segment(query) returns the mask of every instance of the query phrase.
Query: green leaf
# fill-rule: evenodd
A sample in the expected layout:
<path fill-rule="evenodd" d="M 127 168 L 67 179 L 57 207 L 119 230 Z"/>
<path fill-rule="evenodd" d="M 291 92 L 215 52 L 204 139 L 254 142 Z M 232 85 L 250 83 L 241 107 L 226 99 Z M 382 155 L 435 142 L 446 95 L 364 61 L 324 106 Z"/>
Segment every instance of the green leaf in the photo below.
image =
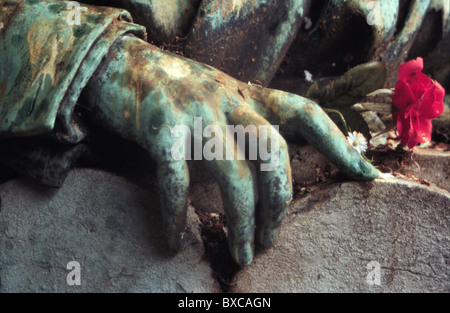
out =
<path fill-rule="evenodd" d="M 371 136 L 369 128 L 365 120 L 362 115 L 355 111 L 349 108 L 339 108 L 331 107 L 330 109 L 336 110 L 340 112 L 344 118 L 348 128 L 351 131 L 356 131 L 362 133 L 367 140 L 371 140 Z M 329 116 L 345 135 L 347 135 L 346 128 L 343 124 L 342 120 L 337 114 L 329 113 Z"/>
<path fill-rule="evenodd" d="M 385 66 L 379 62 L 372 62 L 357 66 L 351 69 L 336 80 L 330 83 L 323 88 L 319 89 L 317 84 L 313 84 L 308 91 L 306 97 L 316 99 L 321 106 L 326 108 L 333 107 L 341 111 L 344 108 L 348 108 L 364 98 L 370 93 L 383 87 L 385 82 L 387 72 Z"/>
<path fill-rule="evenodd" d="M 316 80 L 310 87 L 307 92 L 306 94 L 306 98 L 318 98 L 318 94 L 320 94 L 319 87 L 319 86 Z"/>

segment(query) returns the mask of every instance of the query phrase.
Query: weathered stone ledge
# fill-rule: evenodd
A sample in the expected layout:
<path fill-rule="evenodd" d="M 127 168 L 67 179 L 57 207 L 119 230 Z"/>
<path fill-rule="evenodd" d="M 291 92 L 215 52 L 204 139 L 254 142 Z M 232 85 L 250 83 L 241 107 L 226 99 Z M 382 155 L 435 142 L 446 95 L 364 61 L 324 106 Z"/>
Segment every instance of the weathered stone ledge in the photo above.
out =
<path fill-rule="evenodd" d="M 234 292 L 436 292 L 449 292 L 450 214 L 450 194 L 441 189 L 399 179 L 377 180 L 370 182 L 348 182 L 320 186 L 305 196 L 295 200 L 283 224 L 279 239 L 274 247 L 258 255 L 250 266 L 239 272 L 235 278 Z M 367 277 L 371 271 L 366 268 L 371 261 L 379 263 L 380 285 L 370 285 L 367 281 Z"/>
<path fill-rule="evenodd" d="M 97 170 L 77 169 L 70 172 L 61 189 L 51 189 L 25 179 L 12 180 L 0 186 L 1 207 L 0 214 L 0 292 L 220 292 L 219 284 L 213 279 L 210 264 L 203 259 L 203 243 L 200 236 L 199 221 L 192 208 L 189 209 L 185 249 L 174 256 L 168 255 L 163 242 L 159 206 L 159 196 L 157 191 L 133 184 L 121 177 Z M 81 285 L 67 285 L 66 278 L 72 271 L 65 268 L 70 261 L 80 262 Z"/>
<path fill-rule="evenodd" d="M 48 188 L 24 178 L 14 179 L 0 185 L 0 292 L 222 292 L 210 264 L 205 259 L 205 251 L 199 228 L 200 221 L 194 210 L 221 212 L 221 201 L 218 186 L 194 166 L 193 183 L 185 247 L 178 255 L 168 255 L 163 244 L 157 189 L 103 171 L 91 169 L 76 169 L 71 171 L 61 189 Z M 336 175 L 336 169 L 313 149 L 307 146 L 291 148 L 294 181 L 307 185 L 296 197 L 283 223 L 279 240 L 272 249 L 258 252 L 253 263 L 235 274 L 231 290 L 235 292 L 449 292 L 449 262 L 450 240 L 449 225 L 450 193 L 442 188 L 449 179 L 436 180 L 416 174 L 422 181 L 394 178 L 369 182 L 342 182 L 332 180 Z M 440 155 L 430 162 L 421 161 L 419 152 L 413 159 L 420 165 L 422 175 L 426 170 L 431 175 L 434 168 L 447 176 L 448 154 Z M 70 261 L 79 261 L 81 269 L 81 286 L 69 286 L 66 279 L 71 270 L 65 268 Z M 367 264 L 373 261 L 380 265 L 380 285 L 367 284 Z"/>

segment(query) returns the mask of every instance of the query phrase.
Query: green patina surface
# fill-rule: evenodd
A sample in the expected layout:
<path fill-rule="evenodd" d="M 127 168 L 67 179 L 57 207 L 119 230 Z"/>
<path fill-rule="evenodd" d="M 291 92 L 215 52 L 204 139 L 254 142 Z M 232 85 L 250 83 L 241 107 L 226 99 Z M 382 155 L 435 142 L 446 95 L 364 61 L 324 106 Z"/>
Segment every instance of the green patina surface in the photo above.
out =
<path fill-rule="evenodd" d="M 67 21 L 70 10 L 67 10 L 67 2 L 38 1 L 0 1 L 1 38 L 0 43 L 0 83 L 1 87 L 0 102 L 0 137 L 35 135 L 53 130 L 58 115 L 70 115 L 81 91 L 116 38 L 126 32 L 143 33 L 141 26 L 130 24 L 131 16 L 126 11 L 110 8 L 89 7 L 88 11 L 81 13 L 81 25 L 69 25 Z M 71 141 L 80 141 L 82 134 L 75 134 Z M 116 23 L 120 19 L 124 22 Z"/>
<path fill-rule="evenodd" d="M 137 142 L 146 149 L 158 163 L 158 179 L 162 187 L 162 201 L 166 232 L 171 247 L 175 249 L 180 245 L 185 219 L 189 181 L 185 160 L 174 160 L 171 149 L 179 138 L 172 136 L 171 131 L 178 125 L 184 125 L 191 130 L 189 136 L 199 140 L 201 145 L 206 144 L 212 136 L 202 137 L 207 125 L 217 125 L 225 134 L 227 125 L 255 125 L 258 129 L 263 125 L 279 124 L 281 133 L 293 133 L 304 137 L 315 147 L 353 178 L 366 180 L 378 177 L 378 171 L 361 157 L 348 143 L 345 137 L 319 106 L 312 101 L 296 95 L 246 84 L 209 66 L 161 50 L 129 35 L 121 39 L 115 44 L 102 65 L 98 75 L 87 86 L 89 106 L 96 109 L 91 118 L 116 133 Z M 277 237 L 277 230 L 290 203 L 292 195 L 291 172 L 287 145 L 279 133 L 270 133 L 268 141 L 271 147 L 275 135 L 279 145 L 278 154 L 265 161 L 256 160 L 256 164 L 277 162 L 275 169 L 270 171 L 257 170 L 257 185 L 260 191 L 260 208 L 255 210 L 254 185 L 250 169 L 246 161 L 237 159 L 238 150 L 229 151 L 233 159 L 215 159 L 204 162 L 205 168 L 215 177 L 221 189 L 224 207 L 229 225 L 228 236 L 231 254 L 240 265 L 250 264 L 252 257 L 253 236 L 264 246 L 270 246 Z M 201 134 L 195 134 L 195 118 L 202 118 Z M 225 152 L 230 147 L 220 142 Z"/>

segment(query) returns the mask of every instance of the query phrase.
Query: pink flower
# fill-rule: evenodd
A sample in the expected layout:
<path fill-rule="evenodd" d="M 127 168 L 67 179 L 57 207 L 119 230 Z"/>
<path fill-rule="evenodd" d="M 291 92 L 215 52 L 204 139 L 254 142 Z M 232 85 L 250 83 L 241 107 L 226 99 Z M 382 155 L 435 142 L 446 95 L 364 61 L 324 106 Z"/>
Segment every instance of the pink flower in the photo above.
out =
<path fill-rule="evenodd" d="M 431 120 L 441 115 L 444 110 L 444 105 L 443 101 L 445 94 L 445 90 L 438 82 L 431 80 L 428 76 L 421 72 L 423 68 L 423 59 L 419 56 L 416 60 L 412 60 L 405 63 L 400 66 L 398 72 L 398 82 L 394 90 L 392 112 L 394 121 L 396 121 L 398 136 L 397 140 L 401 140 L 401 145 L 407 145 L 410 149 L 414 147 L 419 143 L 424 143 L 431 140 L 432 125 Z"/>

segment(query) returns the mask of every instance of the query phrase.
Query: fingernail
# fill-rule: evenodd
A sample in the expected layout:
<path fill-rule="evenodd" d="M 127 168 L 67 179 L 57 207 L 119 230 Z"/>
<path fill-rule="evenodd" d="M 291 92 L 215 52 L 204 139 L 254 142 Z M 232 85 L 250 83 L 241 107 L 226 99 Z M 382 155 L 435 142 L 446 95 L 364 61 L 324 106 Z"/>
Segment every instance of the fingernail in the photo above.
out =
<path fill-rule="evenodd" d="M 261 230 L 258 235 L 258 240 L 261 245 L 265 248 L 269 248 L 270 247 L 274 244 L 277 239 L 278 235 L 278 229 L 274 229 L 272 230 L 264 229 L 266 230 Z"/>
<path fill-rule="evenodd" d="M 241 266 L 247 266 L 252 263 L 253 259 L 253 248 L 251 244 L 250 243 L 246 243 L 238 250 L 238 254 L 236 259 L 237 263 Z"/>

